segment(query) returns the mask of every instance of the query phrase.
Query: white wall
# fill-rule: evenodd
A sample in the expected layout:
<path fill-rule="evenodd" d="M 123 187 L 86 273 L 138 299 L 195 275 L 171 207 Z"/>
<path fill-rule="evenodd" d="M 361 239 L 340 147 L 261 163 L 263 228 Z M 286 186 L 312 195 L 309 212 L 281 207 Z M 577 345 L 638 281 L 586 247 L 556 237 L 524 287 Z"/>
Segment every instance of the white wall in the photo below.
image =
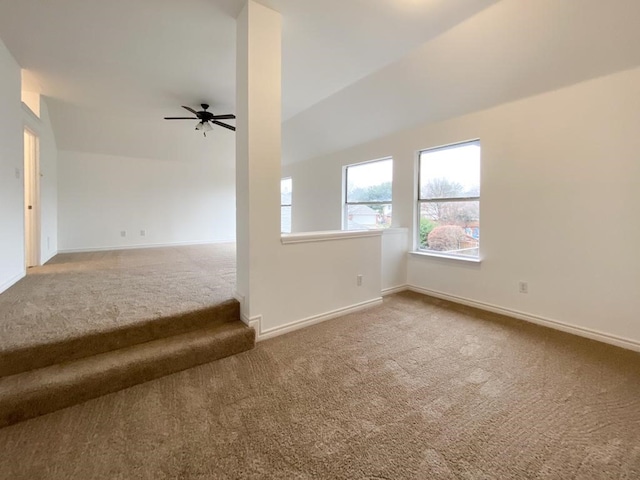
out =
<path fill-rule="evenodd" d="M 388 156 L 394 156 L 394 225 L 409 227 L 413 238 L 416 151 L 422 149 L 477 138 L 482 145 L 481 264 L 411 255 L 408 260 L 407 283 L 421 289 L 558 322 L 640 343 L 640 324 L 637 313 L 640 307 L 640 261 L 638 256 L 640 183 L 640 69 L 633 69 L 466 116 L 401 132 L 349 150 L 284 168 L 283 176 L 292 176 L 294 187 L 293 224 L 312 230 L 340 225 L 340 204 L 328 209 L 329 202 L 340 198 L 341 165 Z M 332 183 L 305 192 L 303 185 L 326 180 Z M 518 294 L 519 280 L 529 281 L 529 295 Z"/>
<path fill-rule="evenodd" d="M 23 173 L 23 127 L 21 117 L 21 83 L 20 68 L 0 39 L 0 293 L 25 275 Z"/>
<path fill-rule="evenodd" d="M 284 124 L 283 163 L 296 162 L 365 143 L 400 130 L 429 122 L 436 122 L 470 113 L 634 67 L 640 64 L 640 30 L 637 25 L 640 17 L 640 3 L 636 0 L 500 0 L 409 52 L 403 57 L 343 88 L 290 119 Z M 451 2 L 395 0 L 394 4 L 422 3 L 430 9 L 438 4 Z"/>
<path fill-rule="evenodd" d="M 363 238 L 335 238 L 330 240 L 307 243 L 281 244 L 271 250 L 270 268 L 261 270 L 252 294 L 254 298 L 252 316 L 259 315 L 259 338 L 264 338 L 289 331 L 351 310 L 374 304 L 379 301 L 381 289 L 381 238 L 377 235 Z M 357 275 L 362 275 L 362 286 L 357 285 Z"/>
<path fill-rule="evenodd" d="M 380 277 L 381 235 L 353 238 L 323 238 L 313 242 L 282 244 L 280 230 L 280 201 L 281 123 L 280 112 L 281 76 L 280 14 L 250 0 L 238 18 L 237 103 L 238 126 L 237 143 L 238 224 L 238 271 L 237 284 L 244 320 L 257 325 L 259 339 L 282 333 L 354 308 L 359 308 L 379 301 L 381 288 Z M 358 274 L 363 276 L 362 286 L 357 285 Z M 299 187 L 294 183 L 294 198 Z"/>
<path fill-rule="evenodd" d="M 234 149 L 233 136 L 220 134 L 208 144 L 208 149 L 201 156 L 171 161 L 66 151 L 59 151 L 59 251 L 75 251 L 172 244 L 207 243 L 235 241 L 235 216 Z M 194 135 L 192 142 L 203 141 Z M 127 231 L 127 237 L 121 237 L 121 231 Z M 140 230 L 146 230 L 146 235 L 141 237 Z"/>
<path fill-rule="evenodd" d="M 407 249 L 409 229 L 405 228 L 392 228 L 383 231 L 381 249 L 381 288 L 383 294 L 392 293 L 397 290 L 401 290 L 405 288 L 407 284 Z"/>
<path fill-rule="evenodd" d="M 394 160 L 411 154 L 409 149 L 402 145 L 363 145 L 363 146 L 305 162 L 299 162 L 282 166 L 282 177 L 291 176 L 293 184 L 292 207 L 292 232 L 307 232 L 340 230 L 342 226 L 343 192 L 343 167 L 350 164 L 383 158 L 394 158 L 393 185 L 393 211 L 392 224 L 393 228 L 382 235 L 381 246 L 381 274 L 380 284 L 383 293 L 407 285 L 407 251 L 411 232 L 406 227 L 412 223 L 412 197 L 413 188 L 406 188 L 413 181 L 407 175 L 412 175 L 401 163 Z M 371 261 L 373 253 L 368 257 Z"/>
<path fill-rule="evenodd" d="M 45 100 L 36 94 L 38 98 L 33 97 L 32 102 L 39 102 L 38 110 L 40 118 L 36 117 L 25 105 L 22 109 L 23 124 L 34 132 L 39 137 L 40 189 L 40 263 L 43 264 L 56 255 L 58 248 L 58 200 L 57 159 L 58 153 L 55 136 L 51 125 L 48 108 Z"/>
<path fill-rule="evenodd" d="M 282 166 L 282 177 L 292 177 L 292 232 L 304 232 L 334 230 L 342 230 L 342 223 L 341 214 L 342 210 L 343 186 L 342 158 L 327 157 L 315 161 L 299 162 Z M 357 162 L 348 160 L 345 164 Z"/>

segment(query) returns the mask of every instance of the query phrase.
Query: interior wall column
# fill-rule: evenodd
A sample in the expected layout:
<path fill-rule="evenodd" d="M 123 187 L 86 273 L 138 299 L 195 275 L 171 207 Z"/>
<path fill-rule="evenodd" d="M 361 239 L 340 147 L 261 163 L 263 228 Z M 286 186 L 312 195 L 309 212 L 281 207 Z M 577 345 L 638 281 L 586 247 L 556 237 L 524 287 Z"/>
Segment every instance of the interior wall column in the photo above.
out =
<path fill-rule="evenodd" d="M 280 190 L 281 154 L 281 14 L 253 1 L 249 0 L 237 19 L 237 99 L 236 168 L 237 266 L 237 292 L 244 299 L 242 303 L 242 313 L 246 320 L 259 312 L 268 293 L 268 286 L 278 281 L 278 258 L 280 254 Z"/>

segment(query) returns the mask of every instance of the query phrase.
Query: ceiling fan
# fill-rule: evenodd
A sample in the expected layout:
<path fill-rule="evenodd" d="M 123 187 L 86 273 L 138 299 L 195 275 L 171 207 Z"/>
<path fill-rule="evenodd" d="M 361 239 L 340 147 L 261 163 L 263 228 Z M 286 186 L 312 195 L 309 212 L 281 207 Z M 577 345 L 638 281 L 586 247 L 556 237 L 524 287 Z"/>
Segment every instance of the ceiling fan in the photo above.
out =
<path fill-rule="evenodd" d="M 168 120 L 199 120 L 199 122 L 196 126 L 195 129 L 203 132 L 206 138 L 206 131 L 211 131 L 213 128 L 211 124 L 212 123 L 236 132 L 236 128 L 226 123 L 220 122 L 219 120 L 233 119 L 237 118 L 233 114 L 215 115 L 208 111 L 209 105 L 207 104 L 201 104 L 203 111 L 197 111 L 187 106 L 181 106 L 185 109 L 195 115 L 195 117 L 164 117 Z"/>

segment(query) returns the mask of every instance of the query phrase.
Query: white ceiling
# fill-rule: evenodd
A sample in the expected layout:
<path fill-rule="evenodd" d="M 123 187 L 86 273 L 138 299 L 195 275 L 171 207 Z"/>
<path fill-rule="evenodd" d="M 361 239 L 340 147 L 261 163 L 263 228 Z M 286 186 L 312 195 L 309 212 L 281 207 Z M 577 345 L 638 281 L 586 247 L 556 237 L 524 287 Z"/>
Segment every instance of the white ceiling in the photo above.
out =
<path fill-rule="evenodd" d="M 215 2 L 207 0 L 176 1 L 172 0 L 18 0 L 0 0 L 0 36 L 22 67 L 31 71 L 38 80 L 44 95 L 78 106 L 127 112 L 148 108 L 197 104 L 206 99 L 227 108 L 233 108 L 235 97 L 235 21 Z"/>
<path fill-rule="evenodd" d="M 283 15 L 283 118 L 287 119 L 396 60 L 411 50 L 498 1 L 494 0 L 258 0 Z"/>
<path fill-rule="evenodd" d="M 195 106 L 203 102 L 210 103 L 216 113 L 234 112 L 235 99 L 235 19 L 245 0 L 55 0 L 0 0 L 0 37 L 43 94 L 52 99 L 50 108 L 59 147 L 70 150 L 91 148 L 90 137 L 78 133 L 76 125 L 90 123 L 97 130 L 118 128 L 122 131 L 109 136 L 131 138 L 127 131 L 134 119 L 181 115 L 183 104 Z M 289 118 L 393 61 L 417 46 L 498 0 L 261 0 L 264 4 L 283 13 L 283 116 Z M 105 149 L 104 142 L 99 142 L 92 150 Z M 117 114 L 122 120 L 114 125 L 113 118 Z M 113 146 L 120 150 L 128 150 L 126 145 Z"/>
<path fill-rule="evenodd" d="M 470 111 L 639 64 L 640 29 L 636 28 L 640 7 L 638 0 L 369 0 L 259 0 L 283 14 L 283 69 L 284 161 L 297 161 L 362 142 L 410 125 Z M 217 114 L 235 111 L 235 19 L 245 0 L 0 0 L 0 37 L 47 98 L 59 148 L 155 158 L 158 149 L 144 147 L 155 137 L 170 142 L 172 128 L 192 130 L 192 126 L 177 123 L 168 128 L 155 127 L 163 116 L 182 115 L 181 104 L 196 106 L 206 100 Z M 150 121 L 148 135 L 140 139 L 139 130 L 146 120 Z"/>
<path fill-rule="evenodd" d="M 395 62 L 350 85 L 285 122 L 283 126 L 283 163 L 289 163 L 303 160 L 360 144 L 408 127 L 453 117 L 566 86 L 640 65 L 640 0 L 502 0 L 414 50 Z"/>
<path fill-rule="evenodd" d="M 173 106 L 181 102 L 194 104 L 206 100 L 232 109 L 235 100 L 235 18 L 245 0 L 56 0 L 0 0 L 0 36 L 23 68 L 33 70 L 45 95 L 74 104 L 98 108 L 152 107 L 169 100 Z M 389 63 L 497 0 L 261 0 L 283 14 L 283 112 L 286 119 Z"/>

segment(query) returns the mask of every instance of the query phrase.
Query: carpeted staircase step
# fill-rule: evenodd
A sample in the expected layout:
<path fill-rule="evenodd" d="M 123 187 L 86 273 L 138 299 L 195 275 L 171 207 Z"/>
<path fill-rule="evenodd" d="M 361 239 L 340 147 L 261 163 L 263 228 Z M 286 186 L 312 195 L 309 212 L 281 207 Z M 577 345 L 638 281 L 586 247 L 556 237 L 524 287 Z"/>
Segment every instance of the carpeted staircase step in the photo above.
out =
<path fill-rule="evenodd" d="M 131 325 L 127 325 L 111 330 L 91 333 L 76 337 L 71 337 L 57 342 L 37 344 L 10 350 L 0 351 L 0 377 L 12 375 L 122 348 L 184 333 L 221 323 L 239 320 L 240 306 L 237 300 L 232 299 L 206 308 L 157 318 L 151 318 Z"/>
<path fill-rule="evenodd" d="M 237 320 L 219 323 L 203 328 L 103 353 L 0 378 L 0 427 L 41 415 L 166 375 L 251 349 L 255 344 L 255 331 Z"/>

